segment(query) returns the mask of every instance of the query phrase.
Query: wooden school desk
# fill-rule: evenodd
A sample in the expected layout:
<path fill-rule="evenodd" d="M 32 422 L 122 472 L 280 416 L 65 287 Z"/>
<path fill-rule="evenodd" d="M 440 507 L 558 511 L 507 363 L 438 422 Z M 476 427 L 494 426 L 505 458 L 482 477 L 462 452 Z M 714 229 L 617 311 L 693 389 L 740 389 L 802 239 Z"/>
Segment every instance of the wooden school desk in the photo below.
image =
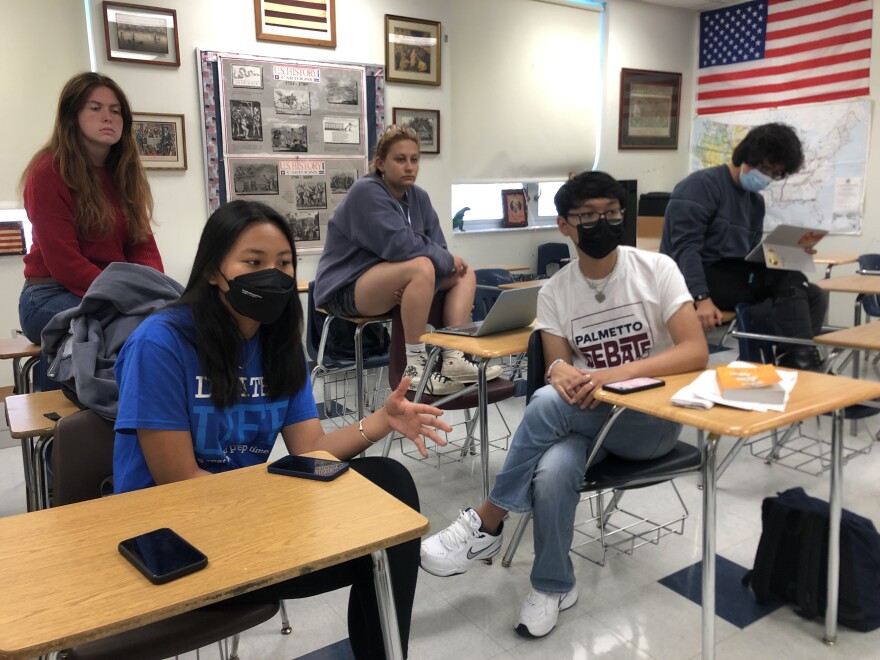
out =
<path fill-rule="evenodd" d="M 525 288 L 536 286 L 542 286 L 548 282 L 550 278 L 544 278 L 546 279 L 529 280 L 517 282 L 505 283 L 499 285 L 498 288 L 505 290 Z"/>
<path fill-rule="evenodd" d="M 351 470 L 330 483 L 269 474 L 264 464 L 252 467 L 56 508 L 0 519 L 0 581 L 4 586 L 4 597 L 0 602 L 0 658 L 28 658 L 121 632 L 367 554 L 371 554 L 388 658 L 402 658 L 385 548 L 420 536 L 429 528 L 427 519 Z M 117 543 L 124 539 L 167 525 L 208 556 L 207 568 L 159 587 L 149 582 L 117 552 Z"/>
<path fill-rule="evenodd" d="M 840 526 L 842 503 L 842 451 L 843 419 L 839 409 L 880 396 L 880 383 L 864 381 L 812 372 L 799 371 L 797 382 L 784 412 L 751 412 L 717 405 L 709 410 L 695 410 L 672 405 L 670 399 L 673 394 L 696 378 L 701 371 L 665 377 L 666 383 L 664 387 L 626 395 L 621 395 L 601 390 L 595 394 L 598 400 L 610 403 L 617 407 L 630 409 L 697 428 L 703 456 L 702 621 L 702 657 L 707 660 L 714 659 L 715 642 L 716 450 L 722 435 L 744 439 L 821 414 L 833 412 L 831 460 L 829 545 L 827 583 L 828 602 L 825 614 L 825 641 L 830 644 L 836 641 L 837 626 Z"/>
<path fill-rule="evenodd" d="M 477 338 L 466 336 L 441 333 L 428 333 L 421 336 L 420 341 L 432 346 L 424 373 L 429 373 L 441 349 L 460 350 L 480 359 L 477 382 L 479 415 L 481 472 L 484 499 L 488 499 L 489 487 L 488 462 L 489 444 L 488 415 L 488 384 L 486 378 L 486 369 L 490 359 L 504 357 L 526 352 L 529 338 L 533 330 L 533 326 L 528 326 L 523 328 Z M 425 385 L 421 385 L 417 394 L 420 395 Z M 427 383 L 427 379 L 423 379 L 423 383 Z"/>
<path fill-rule="evenodd" d="M 499 269 L 506 270 L 509 272 L 525 271 L 529 270 L 529 266 L 525 265 L 496 264 L 495 264 L 482 264 L 469 267 L 473 270 L 480 269 Z"/>
<path fill-rule="evenodd" d="M 825 279 L 830 279 L 833 266 L 842 265 L 857 263 L 860 255 L 852 253 L 818 253 L 812 256 L 814 263 L 826 266 L 825 275 Z"/>
<path fill-rule="evenodd" d="M 21 443 L 27 502 L 27 510 L 31 511 L 48 507 L 47 469 L 44 452 L 45 445 L 54 433 L 56 421 L 45 417 L 46 413 L 55 413 L 64 418 L 80 409 L 59 390 L 16 395 L 6 397 L 6 414 L 11 437 L 19 439 Z"/>
<path fill-rule="evenodd" d="M 13 359 L 13 380 L 17 395 L 32 391 L 32 373 L 39 361 L 41 349 L 39 344 L 34 344 L 23 335 L 12 338 L 6 339 L 0 339 L 0 359 Z M 24 365 L 21 364 L 22 358 L 26 358 Z"/>

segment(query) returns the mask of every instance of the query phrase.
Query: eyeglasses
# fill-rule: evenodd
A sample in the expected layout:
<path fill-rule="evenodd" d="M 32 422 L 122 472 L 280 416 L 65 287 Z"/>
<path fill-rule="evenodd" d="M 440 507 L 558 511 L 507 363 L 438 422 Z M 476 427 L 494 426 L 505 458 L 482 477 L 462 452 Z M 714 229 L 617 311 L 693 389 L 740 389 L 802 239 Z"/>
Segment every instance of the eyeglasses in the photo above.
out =
<path fill-rule="evenodd" d="M 583 225 L 588 227 L 592 227 L 596 225 L 600 219 L 605 219 L 611 226 L 616 226 L 622 223 L 624 218 L 625 209 L 619 209 L 617 210 L 611 210 L 601 213 L 592 211 L 581 213 L 570 213 L 566 216 L 568 220 L 574 220 L 575 226 Z"/>
<path fill-rule="evenodd" d="M 756 169 L 773 180 L 778 181 L 784 179 L 785 175 L 784 171 L 778 169 L 774 170 L 772 166 L 766 165 L 762 165 L 753 169 Z"/>

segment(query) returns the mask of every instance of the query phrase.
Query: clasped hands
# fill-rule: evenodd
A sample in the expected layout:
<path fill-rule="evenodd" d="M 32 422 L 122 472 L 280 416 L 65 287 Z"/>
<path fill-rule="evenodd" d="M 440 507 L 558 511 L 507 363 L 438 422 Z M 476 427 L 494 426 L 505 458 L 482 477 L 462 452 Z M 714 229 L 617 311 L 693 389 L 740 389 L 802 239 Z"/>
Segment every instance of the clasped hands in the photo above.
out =
<path fill-rule="evenodd" d="M 612 370 L 601 370 L 589 372 L 581 370 L 567 363 L 559 363 L 553 370 L 551 376 L 551 384 L 560 396 L 569 404 L 577 405 L 582 409 L 589 408 L 595 408 L 600 402 L 594 398 L 594 393 L 606 383 L 615 382 L 623 378 L 612 376 Z"/>

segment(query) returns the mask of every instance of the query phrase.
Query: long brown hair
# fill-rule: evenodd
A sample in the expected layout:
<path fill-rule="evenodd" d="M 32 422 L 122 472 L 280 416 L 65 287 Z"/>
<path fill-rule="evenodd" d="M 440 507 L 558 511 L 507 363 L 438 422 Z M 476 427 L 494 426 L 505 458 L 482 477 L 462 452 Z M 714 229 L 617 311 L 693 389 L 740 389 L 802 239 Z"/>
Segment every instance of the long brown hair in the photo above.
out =
<path fill-rule="evenodd" d="M 78 117 L 93 90 L 99 87 L 106 87 L 114 93 L 119 102 L 123 121 L 122 137 L 111 148 L 104 166 L 111 174 L 116 189 L 117 201 L 128 219 L 130 236 L 133 243 L 144 242 L 151 234 L 150 224 L 153 211 L 153 199 L 138 152 L 132 129 L 133 118 L 128 99 L 117 83 L 105 75 L 94 72 L 85 72 L 76 75 L 67 82 L 60 95 L 53 132 L 48 142 L 33 157 L 22 175 L 21 182 L 22 189 L 34 162 L 45 153 L 51 153 L 58 165 L 61 178 L 72 193 L 76 209 L 75 222 L 77 233 L 81 238 L 96 239 L 104 238 L 114 232 L 115 220 L 108 201 L 103 193 L 98 175 L 83 149 Z"/>

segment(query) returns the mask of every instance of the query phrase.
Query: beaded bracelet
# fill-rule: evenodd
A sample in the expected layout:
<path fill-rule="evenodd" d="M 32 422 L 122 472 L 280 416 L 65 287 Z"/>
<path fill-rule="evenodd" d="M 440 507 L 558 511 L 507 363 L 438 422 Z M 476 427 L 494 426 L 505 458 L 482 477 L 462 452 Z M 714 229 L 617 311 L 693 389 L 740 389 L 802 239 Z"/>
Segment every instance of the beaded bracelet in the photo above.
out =
<path fill-rule="evenodd" d="M 366 435 L 364 431 L 363 424 L 366 418 L 364 418 L 359 421 L 358 425 L 358 429 L 360 434 L 365 441 L 372 445 L 379 441 L 379 439 L 373 441 L 369 439 Z"/>
<path fill-rule="evenodd" d="M 554 360 L 549 366 L 546 372 L 545 378 L 546 384 L 552 384 L 552 370 L 557 364 L 561 363 L 565 363 L 564 359 L 559 358 Z"/>

